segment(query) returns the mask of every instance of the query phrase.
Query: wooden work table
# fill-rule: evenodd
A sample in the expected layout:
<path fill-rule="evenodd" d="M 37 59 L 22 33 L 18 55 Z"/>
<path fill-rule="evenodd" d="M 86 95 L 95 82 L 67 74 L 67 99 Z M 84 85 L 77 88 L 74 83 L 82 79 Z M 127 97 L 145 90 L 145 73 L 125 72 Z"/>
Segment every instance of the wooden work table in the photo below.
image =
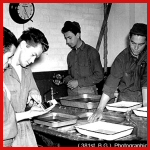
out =
<path fill-rule="evenodd" d="M 78 119 L 76 124 L 68 126 L 56 128 L 46 126 L 37 124 L 33 122 L 32 121 L 32 126 L 39 146 L 45 146 L 43 147 L 52 146 L 74 146 L 78 147 L 81 146 L 81 143 L 87 143 L 87 141 L 94 144 L 93 142 L 104 142 L 103 140 L 92 137 L 89 137 L 85 135 L 83 135 L 77 132 L 74 127 L 76 125 L 84 124 L 87 123 L 87 120 Z M 132 113 L 131 117 L 133 121 L 137 124 L 137 130 L 138 128 L 137 136 L 136 136 L 132 134 L 126 137 L 119 139 L 119 141 L 140 141 L 146 143 L 147 143 L 147 118 L 134 116 L 136 115 Z M 90 110 L 77 108 L 62 106 L 57 105 L 53 110 L 53 112 L 62 113 L 73 115 L 78 115 L 85 112 L 92 112 L 96 109 Z M 117 112 L 109 111 L 105 110 L 103 115 L 103 119 L 109 122 L 115 123 L 119 123 L 123 122 L 125 118 L 125 115 L 126 114 Z"/>

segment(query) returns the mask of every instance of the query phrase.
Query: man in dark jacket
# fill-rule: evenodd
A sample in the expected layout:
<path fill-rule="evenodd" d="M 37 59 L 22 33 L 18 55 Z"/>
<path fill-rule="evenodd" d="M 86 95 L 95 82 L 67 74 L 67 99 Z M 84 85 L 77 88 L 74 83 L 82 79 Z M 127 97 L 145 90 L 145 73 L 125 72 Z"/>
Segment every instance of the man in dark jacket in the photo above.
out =
<path fill-rule="evenodd" d="M 71 46 L 72 51 L 68 54 L 67 58 L 68 68 L 68 75 L 64 80 L 68 87 L 68 95 L 72 95 L 89 94 L 97 94 L 96 84 L 103 80 L 103 71 L 100 59 L 100 56 L 97 50 L 84 42 L 84 41 L 81 40 L 81 29 L 79 23 L 77 22 L 66 21 L 64 24 L 64 26 L 61 31 L 64 35 L 65 41 L 66 39 L 66 43 L 70 48 Z"/>
<path fill-rule="evenodd" d="M 120 53 L 116 58 L 113 63 L 111 68 L 111 72 L 106 81 L 103 88 L 103 93 L 98 107 L 94 114 L 88 119 L 92 122 L 101 119 L 103 111 L 108 101 L 113 97 L 116 90 L 118 87 L 119 92 L 118 101 L 127 101 L 142 102 L 143 100 L 143 106 L 147 106 L 147 104 L 146 99 L 142 99 L 142 94 L 144 90 L 147 90 L 147 25 L 142 23 L 135 23 L 129 33 L 129 46 Z"/>

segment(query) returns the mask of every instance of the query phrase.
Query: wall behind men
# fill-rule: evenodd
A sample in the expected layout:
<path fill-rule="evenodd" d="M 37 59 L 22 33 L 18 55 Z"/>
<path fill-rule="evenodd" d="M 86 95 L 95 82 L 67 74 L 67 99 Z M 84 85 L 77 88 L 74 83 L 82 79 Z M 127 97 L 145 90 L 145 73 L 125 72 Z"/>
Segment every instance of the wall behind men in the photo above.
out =
<path fill-rule="evenodd" d="M 66 64 L 67 55 L 70 51 L 70 48 L 66 45 L 65 40 L 61 32 L 64 22 L 68 20 L 74 21 L 78 21 L 81 26 L 81 38 L 87 43 L 94 47 L 96 47 L 97 42 L 100 30 L 102 25 L 103 19 L 104 14 L 103 3 L 86 3 L 82 4 L 82 3 L 78 4 L 72 3 L 34 3 L 35 7 L 35 13 L 32 19 L 34 22 L 29 22 L 23 25 L 15 23 L 10 17 L 9 12 L 9 3 L 4 3 L 4 20 L 4 26 L 10 29 L 17 37 L 17 38 L 21 35 L 22 31 L 30 27 L 34 27 L 40 29 L 44 33 L 48 40 L 50 46 L 49 50 L 40 57 L 32 66 L 33 72 L 52 71 L 61 70 L 67 70 L 67 62 Z M 123 50 L 126 46 L 126 38 L 129 31 L 132 26 L 135 22 L 140 22 L 147 23 L 147 4 L 136 3 L 116 3 L 111 5 L 112 6 L 108 20 L 108 66 L 111 66 L 112 63 L 117 54 Z M 103 53 L 104 45 L 103 47 L 103 40 L 99 51 L 101 58 L 102 65 L 104 64 Z"/>

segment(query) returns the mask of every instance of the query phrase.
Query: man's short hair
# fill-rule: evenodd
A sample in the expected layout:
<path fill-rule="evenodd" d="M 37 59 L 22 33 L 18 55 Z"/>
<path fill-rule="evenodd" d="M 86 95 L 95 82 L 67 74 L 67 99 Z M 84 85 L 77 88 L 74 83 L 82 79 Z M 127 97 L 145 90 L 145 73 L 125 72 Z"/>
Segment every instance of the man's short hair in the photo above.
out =
<path fill-rule="evenodd" d="M 74 21 L 73 22 L 69 21 L 66 21 L 64 24 L 64 26 L 61 31 L 63 34 L 69 31 L 76 35 L 77 33 L 81 33 L 81 28 L 79 23 Z"/>
<path fill-rule="evenodd" d="M 13 45 L 17 47 L 18 45 L 17 38 L 16 37 L 8 28 L 4 27 L 3 28 L 3 41 L 4 53 L 8 52 L 9 50 L 10 52 L 10 47 Z"/>
<path fill-rule="evenodd" d="M 49 47 L 49 44 L 43 32 L 42 32 L 38 29 L 31 27 L 27 29 L 28 30 L 23 31 L 22 35 L 20 36 L 18 40 L 18 44 L 19 44 L 23 41 L 26 41 L 27 44 L 34 47 L 38 45 L 36 44 L 41 44 L 43 49 L 43 52 L 47 51 Z"/>

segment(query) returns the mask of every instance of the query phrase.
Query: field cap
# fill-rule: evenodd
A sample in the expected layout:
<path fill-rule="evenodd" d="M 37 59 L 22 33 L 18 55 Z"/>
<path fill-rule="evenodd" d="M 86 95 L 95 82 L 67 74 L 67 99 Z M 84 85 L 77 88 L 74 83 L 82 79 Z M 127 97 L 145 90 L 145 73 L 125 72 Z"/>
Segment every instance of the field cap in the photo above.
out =
<path fill-rule="evenodd" d="M 137 35 L 146 36 L 147 38 L 147 25 L 143 23 L 135 23 L 132 28 L 131 27 L 130 33 Z"/>

